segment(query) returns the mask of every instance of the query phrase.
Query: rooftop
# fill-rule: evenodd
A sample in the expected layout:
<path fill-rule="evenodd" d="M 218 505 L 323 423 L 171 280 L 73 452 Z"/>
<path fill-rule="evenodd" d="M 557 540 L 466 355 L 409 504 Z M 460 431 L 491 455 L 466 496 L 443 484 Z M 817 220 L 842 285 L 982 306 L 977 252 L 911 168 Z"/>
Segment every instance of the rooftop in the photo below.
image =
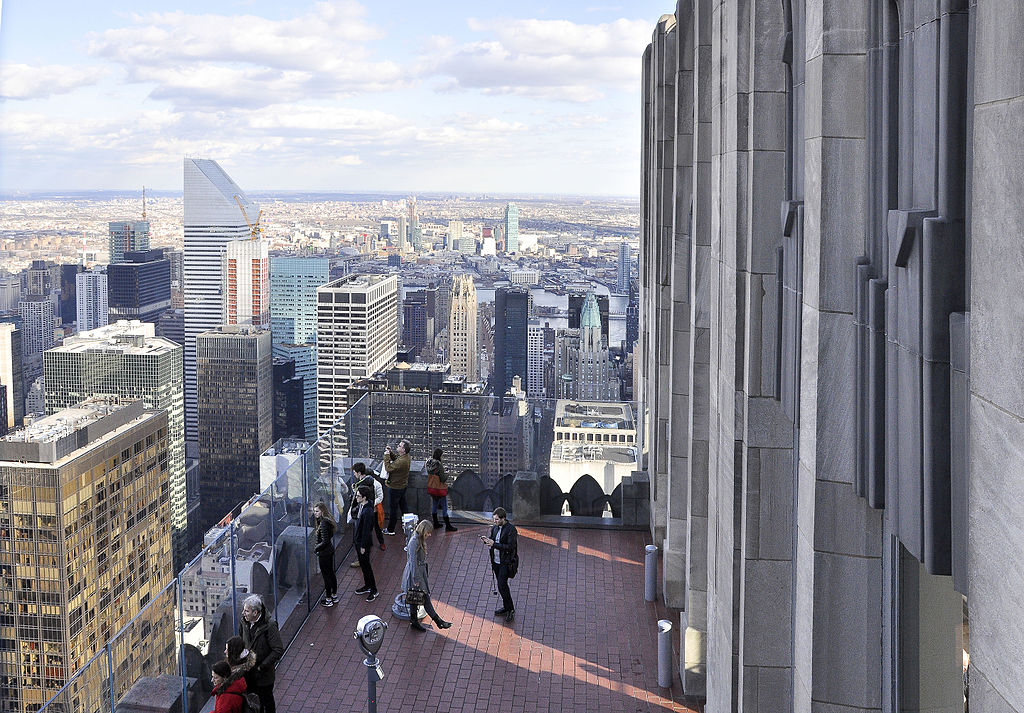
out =
<path fill-rule="evenodd" d="M 671 690 L 657 686 L 657 620 L 678 621 L 678 614 L 644 600 L 643 553 L 650 540 L 646 532 L 520 526 L 520 573 L 510 584 L 517 605 L 515 622 L 509 623 L 491 613 L 497 608 L 486 553 L 477 536 L 488 532 L 484 525 L 461 524 L 457 533 L 437 532 L 427 540 L 431 595 L 440 616 L 453 622 L 453 628 L 442 631 L 431 625 L 426 634 L 413 631 L 390 611 L 406 560 L 399 537 L 389 537 L 387 552 L 374 551 L 371 559 L 382 596 L 371 604 L 351 592 L 363 583 L 358 569 L 348 568 L 349 556 L 338 571 L 341 603 L 332 609 L 316 608 L 299 632 L 277 668 L 276 698 L 280 713 L 296 713 L 313 710 L 365 710 L 366 680 L 361 656 L 352 635 L 357 619 L 370 613 L 380 615 L 389 625 L 379 657 L 386 676 L 378 685 L 379 710 L 454 713 L 494 709 L 493 700 L 501 700 L 501 713 L 524 713 L 536 711 L 639 712 L 696 710 L 684 705 L 677 672 Z"/>

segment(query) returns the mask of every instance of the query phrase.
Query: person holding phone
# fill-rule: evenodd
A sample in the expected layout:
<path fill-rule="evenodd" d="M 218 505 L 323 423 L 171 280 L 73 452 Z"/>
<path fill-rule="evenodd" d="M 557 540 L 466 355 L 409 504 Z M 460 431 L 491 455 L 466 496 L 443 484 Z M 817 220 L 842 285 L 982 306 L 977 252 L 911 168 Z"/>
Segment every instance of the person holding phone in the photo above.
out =
<path fill-rule="evenodd" d="M 495 615 L 504 615 L 507 621 L 513 621 L 515 608 L 509 585 L 510 571 L 513 562 L 517 557 L 517 528 L 507 520 L 507 514 L 504 508 L 499 507 L 494 510 L 492 517 L 493 525 L 489 536 L 481 536 L 481 541 L 490 548 L 490 557 L 492 569 L 496 579 L 497 587 L 502 599 L 503 607 L 494 611 Z"/>

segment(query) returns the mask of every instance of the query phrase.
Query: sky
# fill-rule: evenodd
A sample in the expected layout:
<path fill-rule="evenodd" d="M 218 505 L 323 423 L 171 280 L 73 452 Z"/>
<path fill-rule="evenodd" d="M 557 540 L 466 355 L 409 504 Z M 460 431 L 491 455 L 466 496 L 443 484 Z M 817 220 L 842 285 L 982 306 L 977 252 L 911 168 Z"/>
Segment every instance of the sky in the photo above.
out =
<path fill-rule="evenodd" d="M 246 191 L 442 191 L 503 194 L 570 194 L 636 196 L 639 190 L 641 57 L 659 17 L 675 5 L 668 0 L 520 2 L 512 3 L 387 0 L 193 2 L 0 0 L 0 191 L 134 189 L 181 190 L 183 157 L 215 158 Z"/>

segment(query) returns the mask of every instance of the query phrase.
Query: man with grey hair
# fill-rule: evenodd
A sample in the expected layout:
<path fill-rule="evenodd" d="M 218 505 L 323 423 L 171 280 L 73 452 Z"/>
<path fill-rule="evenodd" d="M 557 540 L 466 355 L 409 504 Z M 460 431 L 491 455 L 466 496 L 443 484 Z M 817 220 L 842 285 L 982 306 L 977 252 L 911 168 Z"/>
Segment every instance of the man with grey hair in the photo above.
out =
<path fill-rule="evenodd" d="M 251 594 L 243 600 L 242 618 L 238 633 L 242 637 L 245 648 L 255 654 L 255 665 L 245 675 L 248 690 L 256 693 L 260 700 L 262 713 L 276 713 L 276 705 L 273 694 L 276 664 L 283 656 L 284 648 L 277 623 L 271 619 L 261 596 L 257 594 Z"/>

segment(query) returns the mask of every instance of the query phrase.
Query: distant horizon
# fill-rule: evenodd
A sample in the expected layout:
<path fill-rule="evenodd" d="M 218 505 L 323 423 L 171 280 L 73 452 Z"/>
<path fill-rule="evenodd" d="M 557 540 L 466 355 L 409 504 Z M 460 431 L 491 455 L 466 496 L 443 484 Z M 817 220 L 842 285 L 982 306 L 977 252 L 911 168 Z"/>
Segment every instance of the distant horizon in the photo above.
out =
<path fill-rule="evenodd" d="M 257 189 L 249 190 L 242 188 L 246 195 L 256 200 L 270 198 L 276 195 L 294 196 L 307 195 L 338 196 L 387 196 L 399 200 L 412 196 L 427 200 L 454 197 L 501 201 L 525 201 L 549 199 L 609 199 L 640 202 L 640 195 L 556 192 L 480 192 L 436 190 L 429 191 L 377 190 L 309 189 Z M 92 194 L 106 194 L 113 198 L 141 198 L 142 189 L 103 188 L 87 189 L 63 188 L 40 188 L 36 189 L 0 190 L 0 200 L 11 200 L 40 198 L 83 197 Z M 146 197 L 183 198 L 183 190 L 161 189 L 152 189 L 146 186 Z"/>

